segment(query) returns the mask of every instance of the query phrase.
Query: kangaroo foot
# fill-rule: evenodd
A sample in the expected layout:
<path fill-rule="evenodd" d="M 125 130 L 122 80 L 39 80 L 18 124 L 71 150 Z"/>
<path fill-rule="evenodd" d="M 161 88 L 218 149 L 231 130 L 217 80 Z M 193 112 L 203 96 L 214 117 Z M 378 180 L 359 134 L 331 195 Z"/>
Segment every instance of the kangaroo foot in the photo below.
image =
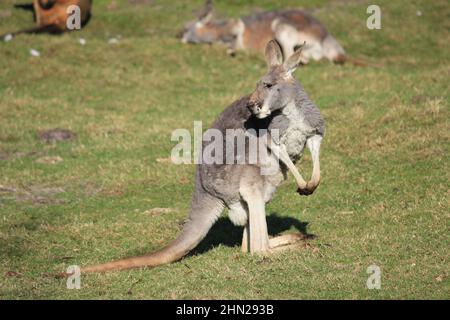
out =
<path fill-rule="evenodd" d="M 293 249 L 303 248 L 304 247 L 304 243 L 300 242 L 296 242 L 296 243 L 289 244 L 277 247 L 271 248 L 270 251 L 272 253 L 277 253 Z"/>
<path fill-rule="evenodd" d="M 279 236 L 272 238 L 269 239 L 269 245 L 270 249 L 280 248 L 286 246 L 294 244 L 296 244 L 301 241 L 306 239 L 307 237 L 304 235 L 300 233 L 297 233 L 293 234 L 288 234 Z"/>
<path fill-rule="evenodd" d="M 305 240 L 311 239 L 315 237 L 314 235 L 311 235 L 299 233 L 289 234 L 283 235 L 269 239 L 270 252 L 273 253 L 284 251 L 292 249 L 305 248 Z"/>

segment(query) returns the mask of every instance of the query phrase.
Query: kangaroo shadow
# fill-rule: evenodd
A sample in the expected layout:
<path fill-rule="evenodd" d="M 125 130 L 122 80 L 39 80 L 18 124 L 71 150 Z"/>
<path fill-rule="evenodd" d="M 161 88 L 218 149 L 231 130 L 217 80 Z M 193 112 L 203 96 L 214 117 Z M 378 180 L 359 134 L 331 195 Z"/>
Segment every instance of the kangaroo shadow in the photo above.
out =
<path fill-rule="evenodd" d="M 221 217 L 211 229 L 205 239 L 188 255 L 194 255 L 204 253 L 221 244 L 230 247 L 241 246 L 242 241 L 243 227 L 233 225 L 227 217 Z M 280 216 L 276 213 L 267 216 L 268 233 L 271 237 L 279 234 L 294 227 L 299 232 L 305 236 L 305 239 L 311 239 L 315 237 L 314 233 L 310 235 L 307 231 L 308 222 L 303 222 L 291 217 L 284 217 Z"/>

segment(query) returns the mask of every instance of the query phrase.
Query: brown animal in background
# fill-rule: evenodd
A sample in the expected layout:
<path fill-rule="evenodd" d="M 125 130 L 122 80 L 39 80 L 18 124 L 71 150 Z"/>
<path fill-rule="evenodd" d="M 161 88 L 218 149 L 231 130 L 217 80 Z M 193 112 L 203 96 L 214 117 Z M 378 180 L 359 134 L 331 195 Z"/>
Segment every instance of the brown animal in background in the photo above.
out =
<path fill-rule="evenodd" d="M 53 33 L 58 34 L 67 31 L 71 31 L 66 27 L 67 20 L 72 13 L 67 9 L 74 4 L 80 8 L 81 17 L 81 28 L 90 20 L 91 14 L 92 0 L 33 0 L 33 4 L 17 5 L 15 7 L 34 11 L 36 23 L 36 27 L 21 30 L 7 34 L 15 35 L 23 33 Z"/>
<path fill-rule="evenodd" d="M 357 65 L 367 64 L 348 57 L 342 47 L 318 20 L 305 11 L 298 9 L 293 9 L 265 12 L 260 12 L 238 19 L 218 20 L 214 19 L 212 0 L 208 0 L 204 8 L 196 21 L 192 21 L 186 24 L 181 38 L 183 43 L 210 43 L 221 42 L 228 45 L 228 53 L 234 56 L 236 49 L 264 52 L 265 45 L 271 39 L 276 39 L 282 48 L 284 58 L 291 56 L 298 47 L 305 43 L 302 53 L 302 63 L 307 64 L 310 59 L 317 60 L 325 58 L 335 63 L 351 62 Z"/>

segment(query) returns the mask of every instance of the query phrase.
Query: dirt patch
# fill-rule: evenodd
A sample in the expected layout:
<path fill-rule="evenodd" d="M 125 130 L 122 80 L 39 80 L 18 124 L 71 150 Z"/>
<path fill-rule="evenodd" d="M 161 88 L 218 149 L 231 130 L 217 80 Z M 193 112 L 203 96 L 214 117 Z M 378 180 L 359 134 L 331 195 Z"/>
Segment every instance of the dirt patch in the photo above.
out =
<path fill-rule="evenodd" d="M 12 199 L 19 202 L 31 203 L 35 205 L 46 204 L 60 204 L 64 203 L 64 200 L 55 198 L 56 196 L 66 191 L 62 188 L 58 187 L 48 187 L 32 186 L 24 188 L 16 188 L 8 186 L 0 185 L 0 199 Z"/>
<path fill-rule="evenodd" d="M 1 185 L 0 186 L 0 194 L 3 193 L 10 193 L 18 191 L 14 188 L 8 187 Z"/>
<path fill-rule="evenodd" d="M 134 6 L 141 5 L 152 5 L 154 1 L 152 0 L 128 0 L 128 3 L 131 5 L 136 5 Z"/>
<path fill-rule="evenodd" d="M 142 213 L 149 216 L 154 216 L 169 213 L 173 211 L 173 209 L 171 208 L 154 208 L 147 210 Z"/>
<path fill-rule="evenodd" d="M 411 97 L 411 102 L 414 104 L 420 104 L 431 100 L 442 99 L 442 97 L 434 96 L 418 95 Z"/>
<path fill-rule="evenodd" d="M 44 130 L 38 132 L 39 139 L 47 143 L 53 143 L 61 141 L 71 140 L 75 138 L 76 134 L 73 132 L 67 129 L 55 128 L 56 129 Z"/>
<path fill-rule="evenodd" d="M 39 159 L 35 160 L 36 163 L 45 164 L 56 164 L 63 161 L 63 160 L 64 159 L 59 156 L 44 156 L 46 157 L 37 158 Z"/>
<path fill-rule="evenodd" d="M 8 271 L 5 273 L 5 277 L 10 278 L 14 277 L 16 278 L 20 278 L 23 276 L 19 273 L 14 271 Z"/>
<path fill-rule="evenodd" d="M 8 151 L 0 151 L 0 160 L 12 160 L 21 158 L 26 157 L 34 156 L 39 154 L 40 153 L 36 151 L 26 152 L 20 152 L 16 150 L 17 151 L 6 152 Z"/>
<path fill-rule="evenodd" d="M 117 1 L 114 0 L 110 2 L 107 6 L 107 10 L 109 11 L 113 11 L 117 10 L 118 6 Z"/>
<path fill-rule="evenodd" d="M 7 18 L 11 16 L 12 14 L 11 10 L 0 10 L 0 18 Z"/>
<path fill-rule="evenodd" d="M 179 183 L 183 185 L 190 183 L 190 180 L 186 177 L 182 177 L 179 179 Z"/>

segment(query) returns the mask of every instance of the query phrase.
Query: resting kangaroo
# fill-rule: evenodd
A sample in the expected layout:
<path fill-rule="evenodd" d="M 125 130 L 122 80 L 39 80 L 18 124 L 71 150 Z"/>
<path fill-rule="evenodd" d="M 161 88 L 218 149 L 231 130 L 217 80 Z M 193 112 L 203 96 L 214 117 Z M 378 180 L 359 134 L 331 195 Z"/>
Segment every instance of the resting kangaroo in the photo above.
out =
<path fill-rule="evenodd" d="M 153 267 L 179 260 L 200 243 L 226 207 L 229 211 L 229 217 L 235 225 L 244 226 L 242 251 L 253 253 L 264 253 L 284 245 L 291 244 L 299 239 L 299 235 L 291 234 L 269 239 L 266 220 L 265 204 L 270 201 L 276 189 L 286 178 L 288 170 L 292 172 L 297 182 L 299 194 L 310 195 L 319 184 L 320 178 L 319 151 L 322 138 L 324 134 L 324 124 L 319 111 L 292 74 L 301 61 L 301 48 L 283 63 L 281 48 L 273 39 L 267 45 L 265 52 L 269 72 L 258 82 L 255 92 L 237 100 L 222 112 L 211 128 L 220 132 L 224 142 L 229 129 L 234 129 L 233 134 L 244 135 L 252 129 L 256 132 L 265 132 L 258 129 L 267 129 L 267 135 L 257 137 L 258 141 L 263 141 L 263 148 L 272 150 L 265 159 L 260 158 L 254 163 L 233 164 L 203 163 L 196 165 L 195 190 L 192 198 L 191 211 L 179 237 L 166 247 L 155 253 L 82 268 L 80 272 L 101 272 L 140 267 Z M 294 164 L 302 155 L 306 144 L 312 154 L 313 168 L 311 181 L 305 182 Z M 279 164 L 279 159 L 282 164 L 269 174 L 262 174 L 262 169 L 271 164 Z M 203 142 L 204 151 L 211 143 L 204 135 Z M 251 155 L 247 144 L 244 152 L 247 160 Z M 278 139 L 271 138 L 276 129 L 278 133 Z M 224 157 L 228 150 L 223 150 Z"/>
<path fill-rule="evenodd" d="M 182 43 L 205 43 L 222 42 L 227 44 L 229 53 L 233 55 L 236 49 L 245 50 L 264 51 L 265 46 L 270 39 L 276 39 L 281 46 L 285 57 L 291 56 L 297 47 L 306 41 L 307 45 L 303 48 L 301 62 L 305 64 L 311 59 L 318 60 L 325 58 L 336 63 L 343 63 L 348 59 L 343 48 L 318 20 L 303 10 L 293 9 L 269 12 L 261 12 L 238 19 L 220 20 L 214 20 L 212 0 L 208 0 L 198 19 L 186 24 L 182 37 Z"/>
<path fill-rule="evenodd" d="M 34 11 L 36 26 L 31 28 L 30 28 L 17 31 L 7 34 L 16 35 L 23 33 L 42 33 L 46 32 L 51 33 L 61 33 L 67 30 L 66 23 L 69 16 L 72 12 L 67 12 L 68 8 L 73 5 L 79 6 L 81 16 L 80 18 L 82 27 L 90 20 L 91 12 L 92 0 L 33 0 L 33 5 L 22 5 L 24 4 L 15 5 L 15 7 L 28 10 L 30 9 Z"/>

